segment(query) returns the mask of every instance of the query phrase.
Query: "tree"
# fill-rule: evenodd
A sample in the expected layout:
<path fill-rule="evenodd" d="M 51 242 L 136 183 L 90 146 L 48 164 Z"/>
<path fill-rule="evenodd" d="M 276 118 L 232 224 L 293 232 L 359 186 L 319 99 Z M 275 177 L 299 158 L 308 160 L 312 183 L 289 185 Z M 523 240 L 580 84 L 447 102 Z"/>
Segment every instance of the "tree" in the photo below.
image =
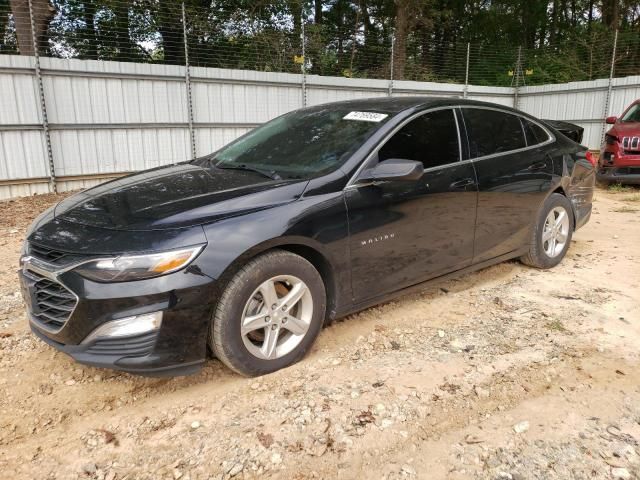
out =
<path fill-rule="evenodd" d="M 164 62 L 174 64 L 184 64 L 185 60 L 182 20 L 182 16 L 181 3 L 170 0 L 159 0 L 157 9 L 154 15 L 155 22 L 162 39 L 164 54 Z"/>
<path fill-rule="evenodd" d="M 619 25 L 619 0 L 602 0 L 602 20 L 603 24 L 613 30 L 617 29 Z"/>
<path fill-rule="evenodd" d="M 405 75 L 405 71 L 407 52 L 407 40 L 409 33 L 415 24 L 416 20 L 416 11 L 419 0 L 395 0 L 396 9 L 395 20 L 395 38 L 394 61 L 394 76 L 399 79 L 403 79 Z"/>
<path fill-rule="evenodd" d="M 200 66 L 300 73 L 300 65 L 293 61 L 301 52 L 300 32 L 305 19 L 307 65 L 313 74 L 389 78 L 391 39 L 395 35 L 394 77 L 404 79 L 460 82 L 464 80 L 467 42 L 471 44 L 470 80 L 475 83 L 491 85 L 509 85 L 511 80 L 507 73 L 514 68 L 518 47 L 522 47 L 525 68 L 536 71 L 527 83 L 570 79 L 583 80 L 600 77 L 609 64 L 614 30 L 620 30 L 616 71 L 631 75 L 640 73 L 640 11 L 637 0 L 183 0 L 185 5 L 187 40 L 190 62 Z M 38 44 L 47 46 L 46 55 L 66 57 L 185 64 L 181 0 L 33 0 L 35 27 Z M 16 52 L 16 44 L 22 54 L 33 54 L 31 27 L 27 0 L 0 0 L 0 53 Z"/>
<path fill-rule="evenodd" d="M 55 8 L 50 4 L 48 0 L 32 0 L 34 32 L 32 36 L 31 22 L 31 18 L 29 10 L 29 2 L 25 0 L 11 0 L 11 9 L 14 17 L 17 40 L 19 51 L 21 55 L 35 55 L 33 40 L 34 36 L 39 50 L 46 43 L 49 24 L 55 13 Z"/>

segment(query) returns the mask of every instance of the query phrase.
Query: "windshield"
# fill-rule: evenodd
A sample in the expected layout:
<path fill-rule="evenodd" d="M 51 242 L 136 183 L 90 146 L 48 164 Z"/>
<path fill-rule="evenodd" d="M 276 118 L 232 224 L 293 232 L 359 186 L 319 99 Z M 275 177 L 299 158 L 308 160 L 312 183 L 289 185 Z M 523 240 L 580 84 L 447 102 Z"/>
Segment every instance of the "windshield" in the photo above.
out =
<path fill-rule="evenodd" d="M 629 123 L 634 122 L 640 122 L 640 104 L 635 104 L 625 113 L 621 119 L 621 122 Z"/>
<path fill-rule="evenodd" d="M 275 119 L 257 128 L 214 154 L 213 161 L 217 168 L 235 168 L 266 172 L 275 178 L 309 178 L 328 173 L 336 169 L 382 125 L 389 119 L 390 115 L 373 112 L 355 112 L 346 108 L 331 106 L 295 111 Z"/>

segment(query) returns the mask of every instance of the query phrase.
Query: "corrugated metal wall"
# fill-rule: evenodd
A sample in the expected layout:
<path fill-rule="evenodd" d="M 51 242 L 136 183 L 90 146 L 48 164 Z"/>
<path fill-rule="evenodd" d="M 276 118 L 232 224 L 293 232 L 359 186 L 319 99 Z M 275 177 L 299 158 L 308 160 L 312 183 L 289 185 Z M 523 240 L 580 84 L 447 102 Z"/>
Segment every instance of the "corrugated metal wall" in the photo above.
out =
<path fill-rule="evenodd" d="M 42 58 L 41 63 L 53 158 L 60 191 L 89 187 L 116 175 L 183 160 L 191 157 L 191 146 L 184 67 L 159 65 L 67 59 Z M 215 150 L 252 128 L 274 117 L 302 106 L 301 75 L 223 69 L 191 68 L 194 137 L 197 155 L 202 155 Z M 0 62 L 0 199 L 48 192 L 49 166 L 34 61 L 31 57 L 1 55 Z M 518 107 L 539 117 L 572 121 L 586 127 L 585 142 L 594 149 L 599 145 L 607 88 L 607 80 L 520 88 Z M 389 81 L 309 76 L 306 80 L 307 106 L 352 98 L 388 95 Z M 393 96 L 426 95 L 462 97 L 464 85 L 403 81 L 394 81 Z M 614 80 L 610 112 L 619 114 L 625 106 L 640 95 L 640 76 Z M 469 86 L 468 98 L 513 106 L 515 91 L 511 88 Z"/>
<path fill-rule="evenodd" d="M 612 79 L 612 88 L 609 109 L 605 113 L 605 107 L 608 89 L 608 79 L 583 82 L 577 82 L 521 88 L 519 92 L 519 108 L 539 118 L 568 121 L 579 125 L 585 128 L 583 143 L 593 149 L 599 149 L 604 126 L 603 119 L 609 115 L 620 115 L 629 104 L 640 97 L 640 76 L 617 78 Z"/>

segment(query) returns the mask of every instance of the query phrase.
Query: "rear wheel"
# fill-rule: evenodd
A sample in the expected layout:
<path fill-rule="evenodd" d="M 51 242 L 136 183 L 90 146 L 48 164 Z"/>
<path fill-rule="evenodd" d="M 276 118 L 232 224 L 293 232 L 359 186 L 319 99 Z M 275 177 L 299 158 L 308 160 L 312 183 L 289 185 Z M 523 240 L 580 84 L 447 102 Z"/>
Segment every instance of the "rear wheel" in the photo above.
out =
<path fill-rule="evenodd" d="M 302 257 L 286 251 L 272 251 L 249 261 L 231 280 L 220 297 L 211 326 L 210 345 L 215 355 L 230 368 L 243 375 L 252 376 L 267 374 L 297 362 L 303 357 L 317 336 L 323 324 L 326 305 L 326 294 L 322 278 L 312 264 Z"/>
<path fill-rule="evenodd" d="M 542 269 L 552 268 L 561 262 L 569 247 L 574 229 L 574 220 L 571 202 L 563 195 L 554 193 L 546 199 L 538 215 L 536 224 L 532 230 L 530 241 L 529 252 L 521 258 L 522 262 L 530 266 Z"/>

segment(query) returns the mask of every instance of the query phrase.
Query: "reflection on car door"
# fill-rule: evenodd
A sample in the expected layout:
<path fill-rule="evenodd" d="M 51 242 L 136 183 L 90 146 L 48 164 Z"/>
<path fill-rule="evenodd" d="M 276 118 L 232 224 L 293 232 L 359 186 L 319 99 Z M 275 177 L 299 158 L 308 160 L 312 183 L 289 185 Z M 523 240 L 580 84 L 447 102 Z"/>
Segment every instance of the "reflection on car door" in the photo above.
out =
<path fill-rule="evenodd" d="M 345 200 L 348 210 L 353 296 L 356 303 L 412 285 L 447 272 L 470 265 L 472 258 L 477 196 L 475 173 L 471 162 L 460 162 L 460 141 L 454 111 L 450 109 L 440 109 L 423 114 L 412 120 L 395 133 L 377 152 L 377 161 L 395 158 L 422 161 L 425 169 L 423 177 L 417 181 L 390 181 L 373 184 L 353 184 L 345 189 Z"/>
<path fill-rule="evenodd" d="M 476 169 L 479 190 L 475 241 L 474 264 L 520 249 L 528 242 L 530 229 L 536 219 L 536 214 L 550 187 L 552 178 L 553 162 L 544 143 L 550 137 L 542 128 L 543 142 L 538 141 L 538 146 L 527 144 L 521 117 L 507 112 L 473 107 L 462 109 L 468 137 L 470 154 Z"/>

